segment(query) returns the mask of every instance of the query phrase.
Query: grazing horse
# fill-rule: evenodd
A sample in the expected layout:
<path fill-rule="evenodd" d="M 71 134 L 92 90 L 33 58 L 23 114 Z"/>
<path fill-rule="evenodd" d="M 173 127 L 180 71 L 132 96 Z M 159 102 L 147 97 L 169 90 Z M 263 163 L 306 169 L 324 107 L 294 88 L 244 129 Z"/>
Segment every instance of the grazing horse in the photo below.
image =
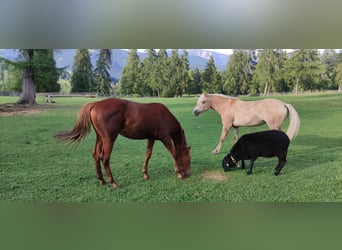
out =
<path fill-rule="evenodd" d="M 222 124 L 223 124 L 221 136 L 218 144 L 212 153 L 215 154 L 219 153 L 222 145 L 231 127 L 234 127 L 234 133 L 235 143 L 238 139 L 238 128 L 241 126 L 257 126 L 266 123 L 270 129 L 277 130 L 281 129 L 281 125 L 287 116 L 290 115 L 290 122 L 289 127 L 286 133 L 291 140 L 297 135 L 300 125 L 300 120 L 298 114 L 292 105 L 275 99 L 267 99 L 255 101 L 244 101 L 228 96 L 216 94 L 202 94 L 199 98 L 196 106 L 193 111 L 193 115 L 197 116 L 211 108 L 221 116 Z"/>
<path fill-rule="evenodd" d="M 101 186 L 105 184 L 102 173 L 100 161 L 102 161 L 109 183 L 115 188 L 120 186 L 114 179 L 111 172 L 109 164 L 114 142 L 119 134 L 130 139 L 148 139 L 144 164 L 142 170 L 145 179 L 149 178 L 147 169 L 152 150 L 155 140 L 160 140 L 165 146 L 170 153 L 174 161 L 174 168 L 180 179 L 190 175 L 190 148 L 187 144 L 184 131 L 179 122 L 163 104 L 155 103 L 143 104 L 116 98 L 111 98 L 100 101 L 87 104 L 79 112 L 77 121 L 72 131 L 58 133 L 55 137 L 62 140 L 66 140 L 79 143 L 90 131 L 92 125 L 96 134 L 96 143 L 94 148 L 93 155 L 95 162 L 96 176 L 100 181 Z"/>

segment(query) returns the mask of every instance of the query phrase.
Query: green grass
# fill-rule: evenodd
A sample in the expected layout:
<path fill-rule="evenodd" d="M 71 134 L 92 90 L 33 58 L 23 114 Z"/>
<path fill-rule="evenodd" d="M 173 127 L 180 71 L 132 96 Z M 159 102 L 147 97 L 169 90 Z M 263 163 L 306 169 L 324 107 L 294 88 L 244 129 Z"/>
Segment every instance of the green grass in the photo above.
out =
<path fill-rule="evenodd" d="M 114 177 L 122 187 L 114 191 L 110 185 L 100 186 L 95 176 L 95 171 L 91 153 L 95 142 L 94 131 L 77 147 L 57 142 L 53 137 L 56 132 L 72 129 L 79 110 L 83 105 L 96 99 L 78 98 L 55 98 L 57 104 L 51 104 L 53 108 L 45 110 L 39 114 L 25 115 L 0 116 L 0 201 L 85 201 L 90 202 L 147 201 L 187 201 L 206 202 L 229 201 L 235 202 L 252 201 L 289 201 L 293 202 L 334 201 L 342 201 L 342 94 L 313 94 L 296 96 L 277 96 L 273 97 L 293 104 L 301 117 L 301 127 L 297 138 L 290 144 L 287 163 L 278 177 L 272 175 L 277 159 L 258 158 L 252 176 L 246 176 L 246 170 L 235 170 L 224 173 L 221 167 L 221 161 L 233 144 L 233 134 L 231 130 L 218 156 L 210 154 L 217 144 L 221 130 L 220 117 L 213 111 L 209 111 L 198 117 L 192 116 L 192 110 L 196 104 L 197 98 L 154 99 L 150 98 L 132 99 L 139 102 L 162 102 L 174 113 L 184 127 L 188 143 L 192 148 L 192 174 L 190 178 L 179 180 L 174 173 L 172 158 L 160 142 L 156 142 L 149 166 L 150 180 L 144 180 L 141 173 L 141 168 L 144 160 L 146 140 L 130 140 L 120 136 L 115 143 L 111 161 L 111 167 Z M 240 127 L 240 136 L 245 133 L 267 129 L 266 125 L 252 128 Z M 0 104 L 14 102 L 18 97 L 0 97 Z M 256 100 L 262 97 L 243 97 L 244 100 Z M 37 102 L 43 104 L 44 98 L 40 97 Z M 287 130 L 288 119 L 282 129 Z"/>

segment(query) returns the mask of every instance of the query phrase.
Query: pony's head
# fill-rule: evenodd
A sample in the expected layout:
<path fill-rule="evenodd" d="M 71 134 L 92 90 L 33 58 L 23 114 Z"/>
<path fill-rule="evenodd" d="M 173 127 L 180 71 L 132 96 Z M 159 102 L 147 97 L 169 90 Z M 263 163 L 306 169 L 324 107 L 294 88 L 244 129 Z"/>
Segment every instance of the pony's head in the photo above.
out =
<path fill-rule="evenodd" d="M 225 172 L 227 172 L 230 168 L 238 166 L 238 162 L 230 155 L 232 154 L 227 154 L 229 155 L 225 156 L 222 162 L 222 166 Z"/>
<path fill-rule="evenodd" d="M 198 100 L 197 104 L 194 109 L 193 112 L 194 115 L 197 116 L 201 114 L 201 113 L 206 111 L 210 109 L 212 104 L 211 105 L 211 101 L 208 95 L 204 93 L 202 94 L 201 94 Z"/>

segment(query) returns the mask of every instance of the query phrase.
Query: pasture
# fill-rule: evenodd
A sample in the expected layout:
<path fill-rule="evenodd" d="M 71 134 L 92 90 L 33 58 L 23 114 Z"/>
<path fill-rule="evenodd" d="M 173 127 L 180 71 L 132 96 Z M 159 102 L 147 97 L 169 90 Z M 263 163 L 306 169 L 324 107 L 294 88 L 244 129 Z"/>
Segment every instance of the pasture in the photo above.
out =
<path fill-rule="evenodd" d="M 273 176 L 273 170 L 278 159 L 257 158 L 252 175 L 247 176 L 246 170 L 236 169 L 224 173 L 220 163 L 233 144 L 233 130 L 229 133 L 219 154 L 215 155 L 211 153 L 218 141 L 221 131 L 221 123 L 219 115 L 211 110 L 198 117 L 193 116 L 192 111 L 197 101 L 196 97 L 166 99 L 148 98 L 130 99 L 139 102 L 163 102 L 181 123 L 184 129 L 188 144 L 192 146 L 191 153 L 191 176 L 183 180 L 178 179 L 174 171 L 172 158 L 161 142 L 156 141 L 149 165 L 150 180 L 144 180 L 141 171 L 145 156 L 146 140 L 131 140 L 119 136 L 115 143 L 111 159 L 111 169 L 114 177 L 120 184 L 120 188 L 114 190 L 111 185 L 101 186 L 96 178 L 92 153 L 95 142 L 95 134 L 93 130 L 78 147 L 58 142 L 52 136 L 59 131 L 71 130 L 75 123 L 78 111 L 86 103 L 98 100 L 91 98 L 55 98 L 56 104 L 45 104 L 43 96 L 38 98 L 38 107 L 36 112 L 28 113 L 14 112 L 10 114 L 0 113 L 0 201 L 23 201 L 50 202 L 57 201 L 80 202 L 125 202 L 129 201 L 170 202 L 240 202 L 251 201 L 282 202 L 303 202 L 342 201 L 342 94 L 322 94 L 271 96 L 293 105 L 299 114 L 301 121 L 301 125 L 298 136 L 290 143 L 286 165 L 279 176 Z M 268 129 L 266 125 L 255 127 L 241 127 L 238 135 Z M 18 97 L 0 97 L 0 104 L 14 102 Z M 243 100 L 259 100 L 263 97 L 242 97 Z M 282 127 L 285 132 L 289 123 L 287 118 Z"/>

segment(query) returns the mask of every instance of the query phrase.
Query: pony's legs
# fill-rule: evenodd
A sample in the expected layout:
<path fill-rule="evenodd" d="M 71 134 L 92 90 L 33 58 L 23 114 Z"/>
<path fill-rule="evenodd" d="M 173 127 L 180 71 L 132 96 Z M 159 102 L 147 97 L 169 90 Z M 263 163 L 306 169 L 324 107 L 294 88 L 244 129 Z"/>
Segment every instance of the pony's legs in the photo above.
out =
<path fill-rule="evenodd" d="M 279 156 L 278 158 L 279 160 L 277 165 L 275 169 L 273 170 L 275 170 L 274 175 L 277 176 L 278 176 L 283 167 L 286 163 L 287 162 L 286 157 L 287 153 L 286 151 L 284 156 Z"/>
<path fill-rule="evenodd" d="M 247 176 L 248 175 L 252 174 L 253 167 L 254 165 L 255 159 L 251 159 L 249 168 L 247 172 Z"/>
<path fill-rule="evenodd" d="M 181 171 L 179 167 L 176 158 L 177 160 L 176 150 L 172 140 L 170 137 L 169 137 L 162 139 L 162 141 L 165 146 L 170 153 L 174 161 L 174 167 L 175 171 L 178 175 L 178 178 L 183 178 L 184 176 L 184 175 Z"/>
<path fill-rule="evenodd" d="M 220 152 L 222 145 L 222 144 L 224 141 L 231 127 L 230 125 L 229 127 L 223 126 L 222 129 L 222 131 L 220 139 L 218 145 L 216 147 L 212 152 L 214 154 L 218 154 Z"/>
<path fill-rule="evenodd" d="M 117 134 L 111 138 L 109 137 L 105 139 L 102 140 L 103 144 L 103 150 L 102 161 L 105 169 L 108 182 L 112 184 L 113 188 L 118 188 L 119 186 L 119 185 L 114 179 L 111 172 L 109 164 L 110 160 L 110 156 L 112 151 L 114 142 L 117 136 Z"/>
<path fill-rule="evenodd" d="M 148 163 L 151 157 L 152 153 L 153 146 L 155 141 L 149 139 L 147 143 L 146 154 L 143 169 L 142 167 L 142 172 L 144 175 L 144 179 L 149 179 L 148 170 Z"/>
<path fill-rule="evenodd" d="M 101 180 L 100 181 L 100 184 L 103 185 L 105 184 L 105 182 L 102 174 L 100 161 L 102 156 L 102 142 L 100 137 L 97 133 L 95 148 L 94 146 L 93 156 L 95 164 L 96 175 L 97 179 Z"/>
<path fill-rule="evenodd" d="M 236 143 L 238 141 L 238 137 L 239 127 L 234 127 L 234 139 Z"/>

